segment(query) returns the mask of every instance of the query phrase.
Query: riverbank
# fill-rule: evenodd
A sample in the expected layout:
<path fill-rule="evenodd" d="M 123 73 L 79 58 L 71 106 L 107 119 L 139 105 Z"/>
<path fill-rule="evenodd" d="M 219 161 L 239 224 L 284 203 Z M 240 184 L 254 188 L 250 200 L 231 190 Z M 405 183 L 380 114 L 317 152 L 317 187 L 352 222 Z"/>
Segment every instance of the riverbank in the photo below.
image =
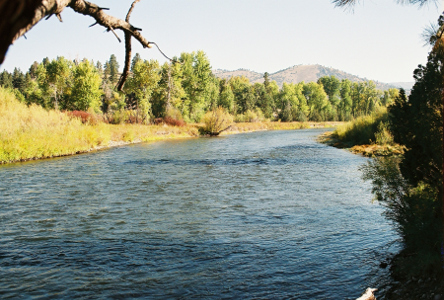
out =
<path fill-rule="evenodd" d="M 8 101 L 3 101 L 0 113 L 0 164 L 73 155 L 129 144 L 179 138 L 188 138 L 199 137 L 198 128 L 203 124 L 188 124 L 184 126 L 170 126 L 165 124 L 155 125 L 127 124 L 108 124 L 101 122 L 94 124 L 83 124 L 78 118 L 73 118 L 62 112 L 53 110 L 47 111 L 37 105 L 29 107 L 9 97 Z M 309 128 L 323 128 L 335 126 L 334 122 L 315 123 L 311 122 L 258 122 L 256 123 L 236 123 L 227 131 L 222 134 L 232 134 L 265 130 L 289 130 Z M 2 96 L 8 98 L 7 94 Z"/>
<path fill-rule="evenodd" d="M 327 145 L 342 149 L 346 149 L 352 152 L 352 153 L 362 155 L 367 157 L 388 156 L 396 155 L 400 155 L 404 153 L 405 147 L 401 145 L 396 144 L 392 145 L 388 144 L 384 144 L 382 145 L 374 143 L 370 144 L 364 144 L 356 145 L 350 142 L 345 142 L 339 139 L 335 133 L 336 132 L 326 132 L 318 137 L 318 141 Z"/>
<path fill-rule="evenodd" d="M 60 114 L 63 124 L 53 125 L 51 131 L 47 128 L 39 131 L 30 124 L 22 123 L 20 133 L 9 134 L 10 138 L 5 140 L 5 134 L 0 135 L 0 164 L 51 158 L 80 154 L 120 146 L 144 142 L 152 142 L 170 139 L 189 138 L 199 138 L 198 128 L 201 124 L 190 124 L 180 127 L 165 125 L 155 125 L 121 124 L 117 125 L 101 123 L 94 125 L 82 124 L 76 120 L 66 121 Z M 230 129 L 221 134 L 225 135 L 268 130 L 292 130 L 314 128 L 328 128 L 336 126 L 336 122 L 324 122 L 320 123 L 310 122 L 291 122 L 287 123 L 281 122 L 259 122 L 255 123 L 234 123 Z"/>
<path fill-rule="evenodd" d="M 404 247 L 400 252 L 379 265 L 382 269 L 389 267 L 391 278 L 391 283 L 384 296 L 386 300 L 406 298 L 411 299 L 425 299 L 440 300 L 444 299 L 444 275 L 442 267 L 442 257 L 439 239 L 429 235 L 433 232 L 440 236 L 438 229 L 442 223 L 436 216 L 435 211 L 440 211 L 440 209 L 433 210 L 433 199 L 436 195 L 427 194 L 423 186 L 416 189 L 402 183 L 398 164 L 395 169 L 389 168 L 390 164 L 384 164 L 385 161 L 390 161 L 390 156 L 402 159 L 403 155 L 407 148 L 394 142 L 394 138 L 388 126 L 389 122 L 387 114 L 384 110 L 381 114 L 359 118 L 354 121 L 339 127 L 334 131 L 325 133 L 317 138 L 319 142 L 338 148 L 344 148 L 354 153 L 369 157 L 378 157 L 385 156 L 385 158 L 377 158 L 373 161 L 382 162 L 365 166 L 368 175 L 367 180 L 371 180 L 373 184 L 373 190 L 381 203 L 386 206 L 386 216 L 396 222 L 394 224 L 402 235 Z"/>
<path fill-rule="evenodd" d="M 47 110 L 36 104 L 28 105 L 18 101 L 11 91 L 0 88 L 0 164 L 73 155 L 123 145 L 134 143 L 155 141 L 178 138 L 190 138 L 199 136 L 199 127 L 204 124 L 187 124 L 183 126 L 172 126 L 165 124 L 152 125 L 132 124 L 109 124 L 98 120 L 88 121 L 82 120 L 74 115 L 56 110 Z M 309 122 L 253 122 L 251 123 L 234 123 L 224 134 L 232 134 L 265 130 L 289 130 L 309 128 L 322 128 L 335 126 L 337 122 L 325 122 L 321 123 Z"/>

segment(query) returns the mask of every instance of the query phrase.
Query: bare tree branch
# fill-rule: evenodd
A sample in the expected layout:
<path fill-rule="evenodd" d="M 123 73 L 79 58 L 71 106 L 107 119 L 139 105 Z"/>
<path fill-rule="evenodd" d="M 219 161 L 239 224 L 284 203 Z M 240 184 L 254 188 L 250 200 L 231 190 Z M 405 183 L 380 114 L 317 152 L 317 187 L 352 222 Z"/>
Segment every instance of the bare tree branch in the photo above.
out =
<path fill-rule="evenodd" d="M 129 74 L 130 69 L 131 57 L 131 35 L 127 32 L 125 32 L 125 62 L 123 71 L 119 80 L 116 87 L 118 91 L 122 91 L 123 86 Z M 136 3 L 137 3 L 141 0 L 134 0 L 127 14 L 125 21 L 129 24 L 130 17 Z"/>
<path fill-rule="evenodd" d="M 119 41 L 121 41 L 115 30 L 119 29 L 123 31 L 125 35 L 125 45 L 126 49 L 125 68 L 117 86 L 120 91 L 128 75 L 131 56 L 131 37 L 133 37 L 145 48 L 151 48 L 154 43 L 149 41 L 140 33 L 142 29 L 132 26 L 129 22 L 130 17 L 135 5 L 139 0 L 135 0 L 132 4 L 129 10 L 125 21 L 109 15 L 104 12 L 107 8 L 100 7 L 97 5 L 84 0 L 0 0 L 0 65 L 4 60 L 5 55 L 10 45 L 20 37 L 25 35 L 30 29 L 43 19 L 55 15 L 62 22 L 61 13 L 66 7 L 70 7 L 76 12 L 94 18 L 96 22 L 89 27 L 91 27 L 97 24 L 101 25 L 114 34 Z"/>

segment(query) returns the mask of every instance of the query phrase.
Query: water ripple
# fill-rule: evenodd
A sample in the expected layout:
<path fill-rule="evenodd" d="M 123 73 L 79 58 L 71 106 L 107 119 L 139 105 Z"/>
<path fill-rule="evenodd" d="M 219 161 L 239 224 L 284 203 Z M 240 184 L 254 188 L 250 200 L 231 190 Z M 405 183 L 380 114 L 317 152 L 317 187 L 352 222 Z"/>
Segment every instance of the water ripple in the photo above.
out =
<path fill-rule="evenodd" d="M 370 186 L 362 181 L 359 167 L 368 159 L 316 143 L 317 130 L 264 132 L 211 139 L 184 140 L 127 146 L 86 155 L 0 166 L 0 298 L 115 299 L 330 299 L 332 294 L 338 299 L 354 299 L 368 286 L 375 286 L 375 269 L 372 262 L 378 250 L 397 238 L 395 233 L 381 215 L 382 207 L 371 203 Z"/>

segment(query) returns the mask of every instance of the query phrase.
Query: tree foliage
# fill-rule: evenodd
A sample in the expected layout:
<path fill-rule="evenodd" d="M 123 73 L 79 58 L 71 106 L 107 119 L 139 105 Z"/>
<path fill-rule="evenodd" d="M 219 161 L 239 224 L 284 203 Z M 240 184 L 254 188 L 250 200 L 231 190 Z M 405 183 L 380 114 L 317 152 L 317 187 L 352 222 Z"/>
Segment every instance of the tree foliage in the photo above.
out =
<path fill-rule="evenodd" d="M 25 74 L 16 68 L 12 74 L 6 71 L 0 72 L 0 85 L 17 89 L 17 96 L 27 103 L 37 103 L 46 108 L 58 108 L 64 110 L 88 110 L 101 111 L 110 122 L 150 122 L 157 118 L 169 117 L 190 122 L 200 122 L 205 113 L 221 106 L 239 121 L 256 121 L 265 119 L 287 121 L 325 121 L 348 120 L 373 113 L 378 107 L 390 104 L 398 94 L 398 90 L 379 91 L 373 82 L 352 82 L 348 80 L 339 81 L 335 76 L 323 77 L 316 82 L 291 84 L 285 83 L 280 89 L 275 81 L 270 80 L 268 73 L 264 73 L 264 81 L 252 84 L 247 77 L 234 77 L 227 79 L 220 79 L 214 76 L 209 59 L 203 51 L 183 53 L 171 62 L 160 66 L 158 62 L 143 60 L 139 53 L 133 57 L 130 70 L 123 91 L 116 90 L 115 82 L 118 78 L 118 63 L 115 55 L 111 55 L 108 61 L 103 64 L 99 61 L 94 63 L 84 59 L 80 61 L 70 61 L 62 57 L 51 60 L 45 57 L 41 63 L 34 62 Z"/>

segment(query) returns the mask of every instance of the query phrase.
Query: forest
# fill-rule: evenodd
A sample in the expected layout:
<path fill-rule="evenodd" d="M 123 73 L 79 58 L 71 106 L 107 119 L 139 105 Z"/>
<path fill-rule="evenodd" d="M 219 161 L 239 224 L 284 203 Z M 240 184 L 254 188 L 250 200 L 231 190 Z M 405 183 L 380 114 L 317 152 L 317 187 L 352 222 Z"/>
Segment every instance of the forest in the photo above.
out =
<path fill-rule="evenodd" d="M 233 116 L 236 122 L 251 122 L 267 120 L 288 122 L 295 121 L 303 122 L 308 121 L 349 121 L 359 116 L 369 115 L 380 107 L 384 107 L 392 103 L 399 93 L 398 89 L 378 90 L 373 81 L 355 82 L 339 79 L 333 76 L 322 77 L 316 82 L 284 83 L 281 88 L 265 74 L 263 83 L 251 83 L 246 77 L 233 77 L 229 79 L 221 79 L 214 76 L 209 59 L 203 51 L 183 53 L 168 63 L 161 65 L 157 60 L 145 60 L 137 53 L 132 60 L 130 75 L 121 92 L 117 90 L 116 85 L 120 77 L 119 64 L 114 54 L 104 63 L 91 61 L 87 59 L 71 60 L 61 57 L 51 60 L 45 57 L 41 62 L 34 62 L 25 73 L 16 67 L 12 73 L 5 70 L 0 74 L 0 86 L 13 89 L 17 98 L 28 105 L 35 103 L 46 109 L 55 109 L 63 111 L 85 111 L 101 115 L 104 121 L 111 124 L 126 123 L 149 124 L 160 118 L 168 118 L 193 123 L 200 122 L 207 111 L 220 107 Z"/>

